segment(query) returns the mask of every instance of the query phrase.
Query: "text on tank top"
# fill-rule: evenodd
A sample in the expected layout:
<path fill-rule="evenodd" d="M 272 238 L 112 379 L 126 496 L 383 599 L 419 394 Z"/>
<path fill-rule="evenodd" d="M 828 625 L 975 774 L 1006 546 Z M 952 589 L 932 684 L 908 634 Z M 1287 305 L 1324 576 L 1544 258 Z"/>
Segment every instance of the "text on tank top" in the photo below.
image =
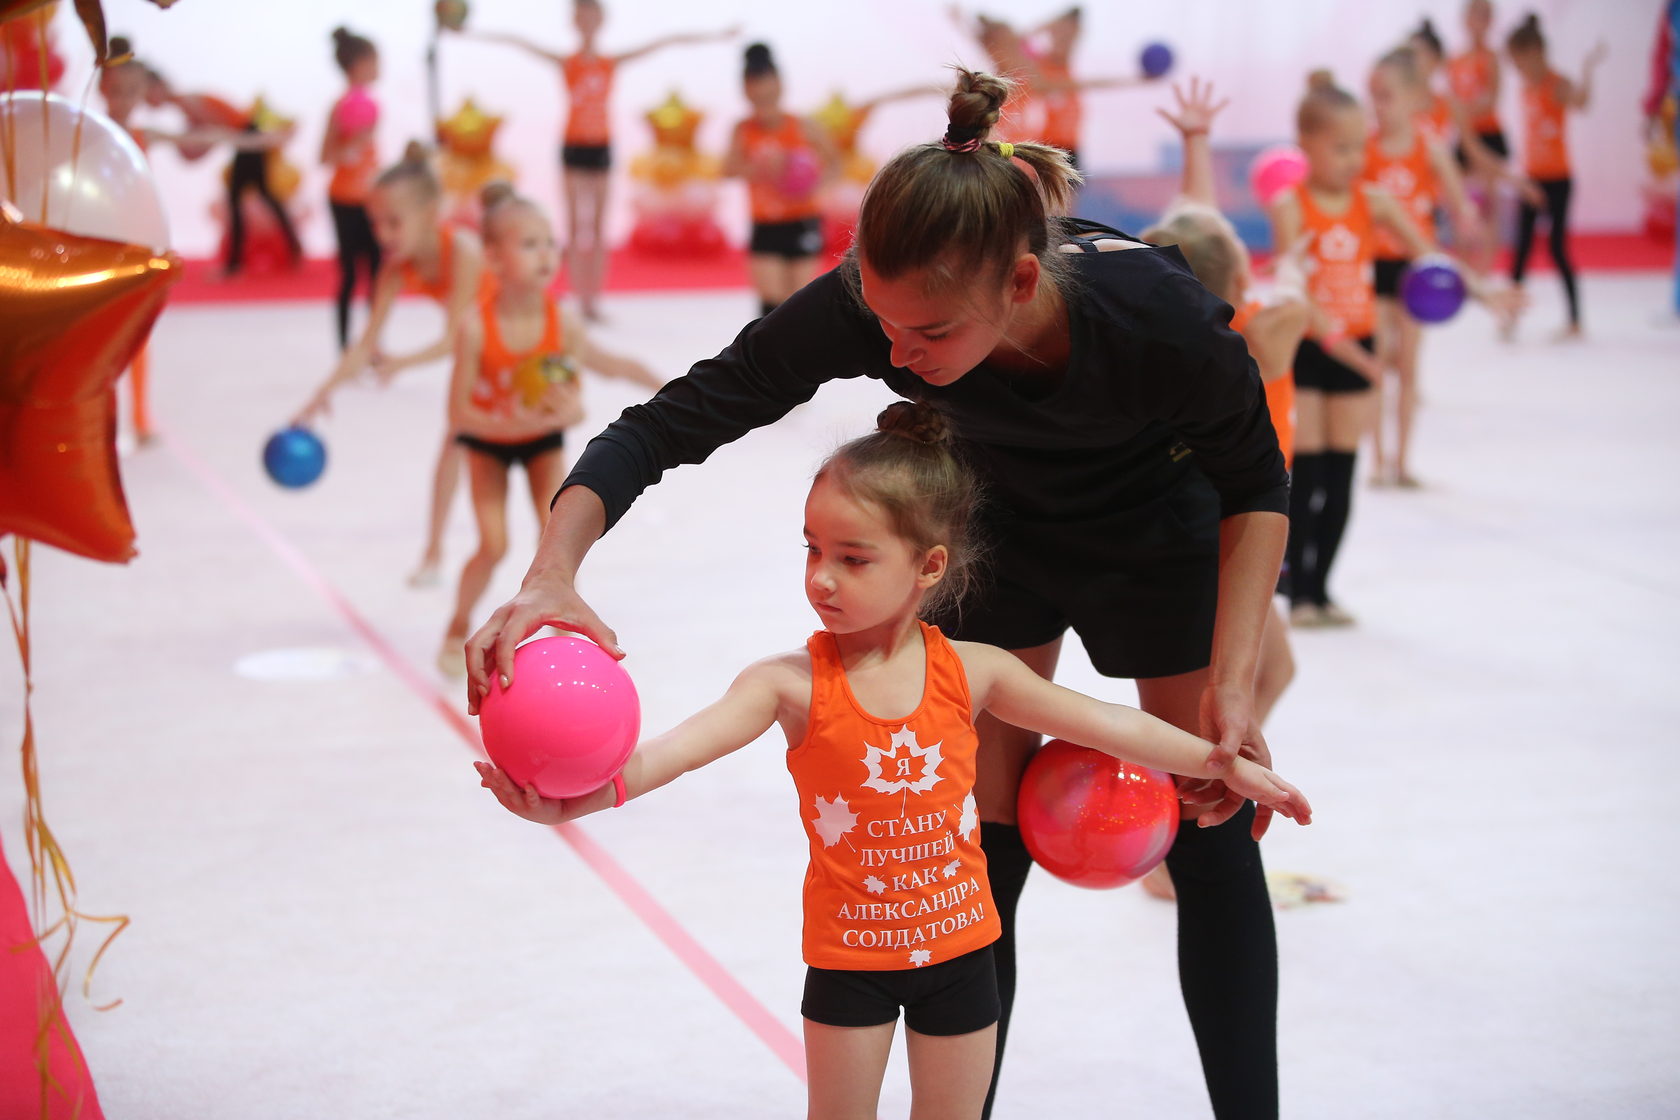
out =
<path fill-rule="evenodd" d="M 1292 460 L 1295 426 L 1294 406 L 1295 394 L 1293 371 L 1289 371 L 1271 381 L 1263 383 L 1269 414 L 1276 432 L 1279 446 L 1287 466 Z M 1230 325 L 1231 329 L 1242 335 L 1248 342 L 1247 327 L 1263 305 L 1258 301 L 1249 301 L 1234 311 Z"/>
<path fill-rule="evenodd" d="M 1477 49 L 1473 48 L 1447 62 L 1448 83 L 1456 99 L 1467 106 L 1482 99 L 1491 93 L 1498 64 L 1497 55 L 1490 48 Z M 1491 106 L 1470 120 L 1470 127 L 1478 133 L 1491 133 L 1501 128 L 1495 107 Z"/>
<path fill-rule="evenodd" d="M 1357 183 L 1350 193 L 1350 202 L 1343 213 L 1331 216 L 1319 208 L 1304 183 L 1295 188 L 1301 211 L 1302 233 L 1311 236 L 1304 263 L 1308 293 L 1316 305 L 1332 320 L 1333 330 L 1359 338 L 1370 334 L 1374 327 L 1373 257 L 1375 237 L 1369 207 L 1363 188 Z"/>
<path fill-rule="evenodd" d="M 812 662 L 812 697 L 807 735 L 786 757 L 809 837 L 810 860 L 805 878 L 803 952 L 807 965 L 826 969 L 890 971 L 941 963 L 992 944 L 1001 933 L 987 877 L 974 790 L 977 742 L 966 675 L 959 655 L 937 628 L 921 623 L 927 677 L 920 706 L 904 720 L 880 720 L 863 710 L 851 692 L 833 635 L 821 630 L 806 643 Z"/>
<path fill-rule="evenodd" d="M 1413 145 L 1404 155 L 1394 156 L 1386 152 L 1379 136 L 1373 133 L 1367 144 L 1364 180 L 1379 185 L 1396 199 L 1429 240 L 1436 239 L 1435 212 L 1440 193 L 1438 178 L 1431 157 L 1429 142 L 1423 128 L 1415 126 Z M 1375 254 L 1378 258 L 1397 259 L 1409 256 L 1407 248 L 1398 236 L 1380 225 L 1376 230 Z"/>
<path fill-rule="evenodd" d="M 572 54 L 562 62 L 562 71 L 568 97 L 568 113 L 563 142 L 577 146 L 608 146 L 611 138 L 609 102 L 615 68 L 614 59 L 595 55 Z"/>
<path fill-rule="evenodd" d="M 529 412 L 557 385 L 567 397 L 553 424 L 557 428 L 568 427 L 582 419 L 581 387 L 576 370 L 566 355 L 558 307 L 552 299 L 545 300 L 543 333 L 534 347 L 516 352 L 508 348 L 502 336 L 493 298 L 479 305 L 483 339 L 477 375 L 470 400 L 475 407 L 505 419 Z"/>
<path fill-rule="evenodd" d="M 1560 95 L 1560 80 L 1556 74 L 1548 73 L 1542 81 L 1524 86 L 1523 93 L 1524 145 L 1524 164 L 1526 173 L 1534 179 L 1551 180 L 1567 178 L 1571 173 L 1565 126 L 1565 107 Z"/>
<path fill-rule="evenodd" d="M 742 126 L 742 144 L 749 169 L 767 162 L 784 162 L 791 159 L 817 160 L 817 154 L 810 142 L 800 117 L 785 112 L 776 128 L 767 128 L 755 118 L 748 118 Z M 799 195 L 786 194 L 778 180 L 764 181 L 749 173 L 748 186 L 751 217 L 755 223 L 775 223 L 797 221 L 817 216 L 819 211 L 815 177 L 811 178 L 812 188 Z"/>

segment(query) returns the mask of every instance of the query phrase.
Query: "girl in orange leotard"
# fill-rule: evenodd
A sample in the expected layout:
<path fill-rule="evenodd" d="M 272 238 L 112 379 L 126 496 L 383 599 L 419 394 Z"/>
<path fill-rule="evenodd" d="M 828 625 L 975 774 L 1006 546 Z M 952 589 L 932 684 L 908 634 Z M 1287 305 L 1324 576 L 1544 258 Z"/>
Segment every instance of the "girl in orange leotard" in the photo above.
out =
<path fill-rule="evenodd" d="M 466 319 L 457 337 L 449 406 L 451 429 L 466 458 L 479 545 L 462 569 L 455 608 L 439 653 L 439 668 L 452 676 L 466 673 L 462 647 L 471 624 L 471 614 L 507 547 L 506 508 L 509 474 L 515 463 L 524 466 L 539 526 L 565 475 L 564 429 L 583 419 L 579 367 L 658 389 L 663 383 L 641 364 L 602 349 L 589 338 L 579 320 L 563 315 L 548 291 L 557 265 L 553 230 L 540 210 L 503 183 L 492 183 L 483 192 L 485 257 L 495 288 Z"/>
<path fill-rule="evenodd" d="M 1095 700 L 1039 677 L 1014 655 L 996 646 L 952 640 L 920 617 L 957 598 L 971 573 L 970 521 L 977 485 L 953 454 L 941 414 L 930 405 L 898 402 L 881 413 L 879 431 L 841 447 L 820 469 L 804 503 L 805 593 L 822 626 L 802 647 L 757 661 L 740 673 L 721 699 L 667 733 L 642 741 L 618 775 L 597 790 L 565 800 L 547 800 L 490 764 L 478 763 L 481 781 L 510 812 L 549 826 L 623 804 L 781 728 L 808 844 L 802 949 L 807 968 L 802 1003 L 810 1117 L 874 1117 L 899 1017 L 905 1021 L 914 1117 L 981 1116 L 993 1068 L 1001 1003 L 993 951 L 1002 927 L 992 891 L 975 792 L 979 738 L 974 721 L 985 713 L 1031 731 L 1064 737 L 1106 754 L 1185 775 L 1210 775 L 1211 744 L 1137 709 Z M 1229 779 L 1233 788 L 1306 824 L 1312 811 L 1301 793 L 1266 768 L 1239 757 Z"/>
<path fill-rule="evenodd" d="M 1574 269 L 1568 250 L 1568 213 L 1573 184 L 1567 144 L 1566 115 L 1569 110 L 1585 110 L 1590 98 L 1592 73 L 1606 54 L 1602 42 L 1587 55 L 1579 83 L 1573 82 L 1550 67 L 1537 15 L 1530 14 L 1509 36 L 1506 49 L 1522 83 L 1524 168 L 1544 196 L 1542 208 L 1525 199 L 1519 212 L 1519 221 L 1511 268 L 1512 282 L 1522 285 L 1537 221 L 1543 208 L 1550 229 L 1548 249 L 1564 286 L 1569 318 L 1559 337 L 1567 340 L 1581 335 L 1580 312 Z"/>
<path fill-rule="evenodd" d="M 752 223 L 748 264 L 763 315 L 771 311 L 816 275 L 822 242 L 820 189 L 839 172 L 839 159 L 826 130 L 783 109 L 781 78 L 768 46 L 757 42 L 745 48 L 743 86 L 752 113 L 735 127 L 722 169 L 725 176 L 746 179 Z"/>
<path fill-rule="evenodd" d="M 371 370 L 384 383 L 403 370 L 450 356 L 460 328 L 489 289 L 479 237 L 470 230 L 443 225 L 440 214 L 441 190 L 422 144 L 410 143 L 402 161 L 380 174 L 367 196 L 371 232 L 383 258 L 374 280 L 370 315 L 364 330 L 292 422 L 303 426 L 329 411 L 331 397 L 341 386 Z M 458 485 L 463 458 L 447 430 L 434 467 L 428 527 L 422 560 L 409 579 L 413 586 L 428 586 L 436 582 L 448 512 Z M 390 357 L 380 352 L 380 339 L 397 296 L 406 293 L 426 295 L 446 311 L 444 329 L 435 341 L 409 353 Z"/>
<path fill-rule="evenodd" d="M 683 33 L 661 37 L 635 49 L 613 54 L 602 54 L 597 41 L 606 15 L 601 0 L 574 0 L 573 22 L 579 38 L 578 48 L 571 54 L 560 54 L 516 35 L 472 33 L 483 40 L 517 46 L 554 63 L 560 70 L 569 105 L 560 154 L 567 226 L 564 263 L 569 282 L 585 318 L 599 320 L 599 299 L 605 280 L 607 253 L 604 230 L 611 157 L 610 95 L 617 67 L 669 46 L 724 40 L 736 34 L 735 29 L 706 33 Z"/>
<path fill-rule="evenodd" d="M 1298 140 L 1309 166 L 1306 181 L 1271 204 L 1274 245 L 1292 246 L 1305 237 L 1307 292 L 1314 311 L 1295 360 L 1297 427 L 1290 502 L 1289 572 L 1292 622 L 1299 626 L 1350 625 L 1354 619 L 1329 596 L 1328 579 L 1348 520 L 1356 451 L 1372 420 L 1375 402 L 1372 390 L 1382 371 L 1372 353 L 1376 319 L 1373 269 L 1378 225 L 1397 235 L 1408 259 L 1435 249 L 1401 204 L 1381 188 L 1363 181 L 1369 128 L 1362 107 L 1323 70 L 1314 73 L 1297 115 Z M 1484 278 L 1466 268 L 1465 279 L 1470 292 L 1502 316 L 1513 316 L 1520 301 L 1512 291 L 1493 293 Z"/>
<path fill-rule="evenodd" d="M 1456 246 L 1483 244 L 1486 235 L 1467 195 L 1456 164 L 1432 129 L 1419 123 L 1418 112 L 1426 92 L 1413 46 L 1397 48 L 1382 57 L 1372 71 L 1369 87 L 1375 127 L 1367 143 L 1363 180 L 1378 185 L 1404 207 L 1424 236 L 1434 239 L 1437 210 L 1444 210 L 1452 217 Z M 1378 229 L 1374 273 L 1377 316 L 1376 351 L 1380 369 L 1393 372 L 1398 394 L 1386 393 L 1386 376 L 1378 378 L 1375 388 L 1377 402 L 1373 433 L 1373 485 L 1417 486 L 1408 466 L 1417 395 L 1417 370 L 1422 330 L 1400 297 L 1400 282 L 1408 261 L 1407 247 L 1396 234 Z M 1389 400 L 1395 400 L 1394 443 L 1388 444 L 1389 419 L 1384 415 Z"/>

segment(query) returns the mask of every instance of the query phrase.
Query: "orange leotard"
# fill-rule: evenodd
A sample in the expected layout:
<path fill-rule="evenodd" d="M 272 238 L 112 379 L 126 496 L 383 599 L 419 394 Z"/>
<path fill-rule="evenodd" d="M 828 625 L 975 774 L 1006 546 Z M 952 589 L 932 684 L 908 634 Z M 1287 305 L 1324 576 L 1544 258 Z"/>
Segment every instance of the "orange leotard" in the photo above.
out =
<path fill-rule="evenodd" d="M 1293 372 L 1289 371 L 1272 381 L 1263 384 L 1270 416 L 1277 434 L 1278 443 L 1287 467 L 1292 462 L 1295 430 L 1294 404 L 1295 390 Z M 1232 330 L 1246 337 L 1246 329 L 1254 316 L 1263 306 L 1257 301 L 1249 301 L 1234 312 L 1230 325 Z"/>
<path fill-rule="evenodd" d="M 585 147 L 610 145 L 611 133 L 608 103 L 616 65 L 613 59 L 596 55 L 572 54 L 562 62 L 562 72 L 569 100 L 569 108 L 563 143 Z"/>
<path fill-rule="evenodd" d="M 329 185 L 329 197 L 331 201 L 349 205 L 360 205 L 366 201 L 379 171 L 377 148 L 370 132 L 344 162 L 334 164 Z M 331 116 L 337 120 L 344 97 L 334 104 Z"/>
<path fill-rule="evenodd" d="M 1541 82 L 1527 85 L 1523 88 L 1524 149 L 1524 164 L 1526 173 L 1536 180 L 1555 180 L 1568 178 L 1571 173 L 1565 126 L 1565 108 L 1560 91 L 1562 79 L 1554 73 L 1548 73 Z"/>
<path fill-rule="evenodd" d="M 1446 63 L 1448 83 L 1458 101 L 1467 106 L 1487 96 L 1492 90 L 1499 63 L 1495 52 L 1487 48 L 1473 48 Z M 1495 106 L 1489 108 L 1470 120 L 1470 127 L 1478 133 L 1491 133 L 1501 129 Z"/>
<path fill-rule="evenodd" d="M 1072 85 L 1071 73 L 1065 64 L 1041 61 L 1038 68 L 1045 78 L 1059 87 L 1046 91 L 1039 99 L 1043 107 L 1042 125 L 1038 139 L 1050 145 L 1072 151 L 1078 149 L 1082 123 L 1082 103 L 1078 92 Z"/>
<path fill-rule="evenodd" d="M 804 151 L 805 157 L 814 160 L 818 157 L 807 136 L 803 122 L 795 115 L 784 113 L 780 125 L 769 129 L 754 118 L 748 118 L 741 127 L 742 143 L 749 169 L 779 152 L 784 159 Z M 814 190 L 800 197 L 787 196 L 777 182 L 759 180 L 749 174 L 748 181 L 751 221 L 763 224 L 796 221 L 819 216 L 818 196 Z"/>
<path fill-rule="evenodd" d="M 535 407 L 554 385 L 564 387 L 569 400 L 555 413 L 555 429 L 567 427 L 582 419 L 581 385 L 565 356 L 564 338 L 557 305 L 551 300 L 546 302 L 543 334 L 536 345 L 526 351 L 509 350 L 502 336 L 493 298 L 479 305 L 483 337 L 478 374 L 471 391 L 471 402 L 476 408 L 507 419 Z"/>
<path fill-rule="evenodd" d="M 1335 331 L 1359 338 L 1372 334 L 1375 324 L 1373 266 L 1375 230 L 1363 187 L 1355 185 L 1347 208 L 1339 215 L 1326 214 L 1314 201 L 1304 183 L 1295 188 L 1301 211 L 1302 233 L 1311 235 L 1306 254 L 1307 290 L 1313 302 L 1333 321 Z"/>
<path fill-rule="evenodd" d="M 1392 156 L 1385 151 L 1379 136 L 1373 134 L 1367 144 L 1364 180 L 1381 186 L 1398 201 L 1428 238 L 1435 239 L 1434 211 L 1440 191 L 1427 137 L 1422 128 L 1415 128 L 1413 146 L 1402 156 Z M 1386 228 L 1380 227 L 1376 230 L 1375 256 L 1392 259 L 1407 257 L 1409 252 L 1400 238 Z"/>
<path fill-rule="evenodd" d="M 991 944 L 1001 934 L 981 848 L 978 811 L 973 793 L 977 745 L 966 675 L 959 655 L 937 628 L 920 623 L 927 660 L 922 703 L 906 719 L 881 720 L 865 711 L 852 694 L 832 634 L 820 630 L 807 643 L 812 669 L 808 733 L 786 756 L 809 837 L 810 858 L 804 885 L 803 957 L 808 965 L 826 969 L 890 971 L 944 962 Z"/>
<path fill-rule="evenodd" d="M 454 254 L 456 230 L 449 224 L 438 229 L 439 247 L 436 275 L 429 280 L 422 276 L 413 262 L 405 260 L 397 265 L 404 293 L 424 295 L 447 307 L 453 294 L 454 272 Z M 482 303 L 494 294 L 494 280 L 487 269 L 481 272 L 479 287 L 476 294 L 478 302 Z"/>

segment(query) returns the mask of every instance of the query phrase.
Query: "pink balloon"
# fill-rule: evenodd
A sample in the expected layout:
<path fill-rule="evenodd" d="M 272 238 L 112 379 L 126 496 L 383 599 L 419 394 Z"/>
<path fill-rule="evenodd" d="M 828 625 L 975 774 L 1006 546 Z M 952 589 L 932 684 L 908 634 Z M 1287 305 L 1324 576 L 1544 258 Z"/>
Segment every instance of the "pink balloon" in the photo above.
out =
<path fill-rule="evenodd" d="M 371 128 L 376 125 L 379 115 L 378 105 L 367 91 L 359 86 L 350 90 L 341 100 L 336 111 L 337 125 L 342 132 L 352 134 Z"/>
<path fill-rule="evenodd" d="M 1279 145 L 1265 149 L 1256 156 L 1250 168 L 1250 183 L 1252 191 L 1262 205 L 1268 205 L 1279 195 L 1304 181 L 1307 171 L 1306 159 L 1299 149 L 1290 145 Z"/>
<path fill-rule="evenodd" d="M 617 662 L 591 641 L 569 637 L 548 637 L 525 643 L 514 654 L 514 683 L 505 691 L 493 676 L 490 691 L 481 704 L 479 717 L 484 746 L 492 761 L 520 785 L 534 784 L 540 794 L 551 799 L 576 797 L 602 787 L 621 769 L 636 745 L 640 727 L 639 700 L 632 680 Z"/>
<path fill-rule="evenodd" d="M 1054 739 L 1036 752 L 1022 777 L 1016 811 L 1023 839 L 1034 861 L 1068 883 L 1094 889 L 1114 888 L 1143 877 L 1164 859 L 1177 834 L 1180 807 L 1171 777 L 1162 772 L 1121 761 L 1105 753 Z"/>

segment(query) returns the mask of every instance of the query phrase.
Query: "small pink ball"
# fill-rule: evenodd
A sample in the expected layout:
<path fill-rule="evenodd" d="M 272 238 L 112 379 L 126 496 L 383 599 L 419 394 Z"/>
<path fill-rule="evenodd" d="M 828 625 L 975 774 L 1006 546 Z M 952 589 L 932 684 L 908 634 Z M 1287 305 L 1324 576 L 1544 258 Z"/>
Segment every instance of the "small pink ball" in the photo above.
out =
<path fill-rule="evenodd" d="M 1268 205 L 1279 195 L 1304 181 L 1307 171 L 1305 156 L 1299 149 L 1291 145 L 1277 145 L 1264 150 L 1257 155 L 1250 168 L 1250 184 L 1255 196 L 1263 206 Z"/>

